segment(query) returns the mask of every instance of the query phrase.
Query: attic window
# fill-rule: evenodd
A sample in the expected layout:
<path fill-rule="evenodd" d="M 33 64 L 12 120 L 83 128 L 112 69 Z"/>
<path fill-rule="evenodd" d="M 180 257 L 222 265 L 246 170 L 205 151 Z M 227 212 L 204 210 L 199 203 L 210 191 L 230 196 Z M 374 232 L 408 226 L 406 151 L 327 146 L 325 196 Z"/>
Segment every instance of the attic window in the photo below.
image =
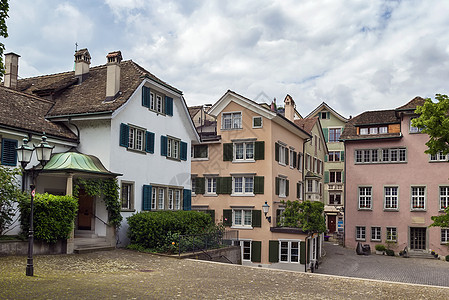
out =
<path fill-rule="evenodd" d="M 330 119 L 330 115 L 329 112 L 323 111 L 321 112 L 320 113 L 320 119 Z"/>
<path fill-rule="evenodd" d="M 371 127 L 366 127 L 360 128 L 360 135 L 365 135 L 384 134 L 388 133 L 388 127 L 386 126 L 373 126 Z"/>

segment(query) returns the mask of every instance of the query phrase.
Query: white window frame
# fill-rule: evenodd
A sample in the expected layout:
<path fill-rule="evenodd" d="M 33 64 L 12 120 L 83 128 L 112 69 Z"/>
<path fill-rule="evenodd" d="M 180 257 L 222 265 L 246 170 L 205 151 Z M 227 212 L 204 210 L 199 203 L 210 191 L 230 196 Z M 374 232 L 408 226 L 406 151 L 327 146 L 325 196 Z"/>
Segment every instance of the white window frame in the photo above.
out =
<path fill-rule="evenodd" d="M 342 177 L 343 175 L 342 170 L 330 170 L 329 173 L 329 183 L 341 183 L 343 182 Z M 337 177 L 338 173 L 340 177 L 340 179 L 338 182 L 338 175 Z M 332 180 L 332 174 L 333 174 L 334 180 Z"/>
<path fill-rule="evenodd" d="M 180 210 L 181 208 L 181 190 L 177 189 L 173 190 L 175 191 L 175 204 L 174 209 L 176 210 Z"/>
<path fill-rule="evenodd" d="M 252 244 L 252 240 L 248 239 L 241 239 L 238 241 L 235 242 L 239 242 L 239 246 L 241 247 L 241 255 L 242 261 L 251 261 Z M 246 249 L 246 253 L 245 251 Z"/>
<path fill-rule="evenodd" d="M 164 106 L 163 100 L 163 96 L 158 94 L 156 94 L 156 112 L 161 113 L 165 112 L 164 111 L 163 105 Z"/>
<path fill-rule="evenodd" d="M 339 151 L 329 151 L 328 158 L 328 162 L 340 162 L 341 160 L 341 152 Z"/>
<path fill-rule="evenodd" d="M 426 209 L 426 186 L 412 186 L 410 196 L 411 194 L 411 210 L 416 211 L 425 211 Z"/>
<path fill-rule="evenodd" d="M 429 155 L 429 161 L 432 162 L 444 162 L 448 160 L 448 156 L 447 155 L 443 155 L 442 151 L 441 151 L 434 155 L 430 154 Z"/>
<path fill-rule="evenodd" d="M 449 229 L 447 228 L 441 228 L 440 235 L 440 243 L 446 245 L 449 243 Z"/>
<path fill-rule="evenodd" d="M 391 242 L 397 242 L 397 228 L 395 227 L 386 227 L 386 241 Z"/>
<path fill-rule="evenodd" d="M 253 116 L 252 121 L 252 128 L 263 128 L 263 117 L 261 116 Z M 255 124 L 255 120 L 257 119 L 260 119 L 260 126 L 256 126 Z"/>
<path fill-rule="evenodd" d="M 341 205 L 342 203 L 342 197 L 341 199 L 342 193 L 340 192 L 329 192 L 329 201 L 328 199 L 329 205 Z M 335 203 L 335 199 L 332 203 L 331 200 L 331 196 L 334 196 L 334 200 L 338 195 L 340 199 L 338 203 Z"/>
<path fill-rule="evenodd" d="M 439 186 L 439 209 L 440 211 L 444 211 L 449 205 L 449 186 Z M 441 192 L 445 191 L 444 192 L 444 193 Z"/>
<path fill-rule="evenodd" d="M 279 144 L 277 145 L 279 145 L 278 149 L 279 153 L 278 151 L 279 159 L 279 164 L 286 166 L 284 165 L 286 165 L 286 161 L 285 152 L 287 148 L 285 145 Z"/>
<path fill-rule="evenodd" d="M 157 198 L 158 204 L 157 209 L 160 210 L 164 210 L 165 208 L 165 202 L 164 204 L 165 196 L 165 188 L 159 187 L 158 186 L 158 191 Z"/>
<path fill-rule="evenodd" d="M 225 112 L 227 113 L 222 113 L 222 130 L 229 130 L 238 129 L 242 129 L 242 112 Z M 230 121 L 229 128 L 227 125 L 225 121 L 228 120 Z"/>
<path fill-rule="evenodd" d="M 279 179 L 279 197 L 284 197 L 282 198 L 286 197 L 286 184 L 287 178 L 282 177 L 278 177 Z"/>
<path fill-rule="evenodd" d="M 180 140 L 172 137 L 167 136 L 167 157 L 170 158 L 178 160 L 180 159 Z"/>
<path fill-rule="evenodd" d="M 252 209 L 248 208 L 233 208 L 232 211 L 232 227 L 235 228 L 245 228 L 252 229 Z M 236 222 L 238 214 L 240 217 L 240 223 Z"/>
<path fill-rule="evenodd" d="M 373 190 L 372 186 L 359 186 L 358 189 L 358 209 L 361 210 L 372 210 L 373 204 Z M 362 200 L 364 205 L 362 207 Z M 367 193 L 368 191 L 369 189 L 369 194 Z M 366 204 L 368 203 L 369 205 Z"/>
<path fill-rule="evenodd" d="M 155 94 L 152 92 L 150 92 L 150 105 L 149 109 L 155 111 L 156 111 L 156 106 L 155 101 L 156 97 L 155 99 Z"/>
<path fill-rule="evenodd" d="M 134 182 L 130 181 L 121 181 L 121 187 L 120 191 L 121 201 L 121 210 L 124 211 L 134 211 Z M 125 201 L 126 205 L 124 207 L 124 203 Z"/>
<path fill-rule="evenodd" d="M 287 263 L 300 264 L 300 245 L 301 241 L 299 240 L 286 240 L 280 239 L 279 242 L 279 263 Z M 287 253 L 283 253 L 283 250 L 287 250 Z M 296 243 L 297 247 L 293 247 Z M 285 258 L 286 256 L 286 260 L 282 260 Z"/>
<path fill-rule="evenodd" d="M 399 210 L 399 187 L 397 186 L 384 186 L 384 209 L 387 210 L 395 210 L 395 211 Z"/>
<path fill-rule="evenodd" d="M 128 147 L 126 148 L 133 150 L 142 152 L 144 151 L 145 141 L 145 134 L 146 130 L 142 128 L 132 125 L 128 125 L 129 127 L 129 132 Z"/>
<path fill-rule="evenodd" d="M 237 162 L 246 161 L 254 162 L 255 160 L 255 143 L 256 142 L 253 141 L 249 142 L 234 142 L 233 145 L 233 162 Z M 237 149 L 238 145 L 242 145 L 242 156 L 241 158 L 237 158 Z M 250 155 L 250 150 L 252 147 L 252 155 Z"/>
<path fill-rule="evenodd" d="M 157 208 L 157 200 L 158 196 L 157 187 L 153 187 L 152 189 L 151 204 L 151 210 L 156 210 Z"/>
<path fill-rule="evenodd" d="M 294 153 L 294 149 L 289 149 L 289 166 L 292 170 L 294 167 L 294 158 L 295 154 Z"/>
<path fill-rule="evenodd" d="M 420 128 L 412 126 L 412 120 L 415 118 L 410 118 L 409 125 L 410 123 L 409 132 L 410 133 L 422 133 L 420 132 L 424 129 L 422 128 Z"/>
<path fill-rule="evenodd" d="M 356 230 L 355 238 L 356 236 L 356 241 L 366 241 L 366 227 L 364 226 L 356 226 L 355 232 Z"/>
<path fill-rule="evenodd" d="M 174 190 L 172 189 L 168 189 L 168 209 L 170 210 L 174 210 Z"/>
<path fill-rule="evenodd" d="M 372 226 L 371 229 L 371 241 L 373 241 L 380 242 L 382 238 L 382 231 L 380 226 Z"/>
<path fill-rule="evenodd" d="M 205 177 L 205 194 L 208 195 L 216 195 L 217 179 L 217 177 Z"/>
<path fill-rule="evenodd" d="M 254 196 L 254 176 L 248 176 L 244 175 L 238 176 L 240 175 L 236 175 L 232 176 L 232 195 L 243 196 Z M 241 179 L 242 186 L 241 187 L 241 191 L 237 191 L 236 188 L 236 181 Z M 247 186 L 251 185 L 252 187 L 253 188 L 247 190 Z"/>

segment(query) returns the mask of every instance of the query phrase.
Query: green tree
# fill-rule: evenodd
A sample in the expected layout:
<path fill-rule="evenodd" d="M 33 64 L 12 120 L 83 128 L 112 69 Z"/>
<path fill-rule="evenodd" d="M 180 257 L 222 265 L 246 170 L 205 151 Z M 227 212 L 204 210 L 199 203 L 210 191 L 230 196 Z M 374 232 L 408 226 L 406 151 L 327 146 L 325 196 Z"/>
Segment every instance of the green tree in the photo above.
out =
<path fill-rule="evenodd" d="M 8 17 L 9 5 L 8 0 L 0 0 L 0 36 L 6 38 L 8 37 L 7 29 L 6 20 Z M 4 44 L 0 42 L 0 79 L 2 78 L 4 73 L 3 54 L 5 48 Z"/>
<path fill-rule="evenodd" d="M 436 154 L 441 151 L 445 154 L 449 154 L 449 98 L 447 95 L 437 94 L 435 98 L 438 102 L 434 102 L 429 98 L 425 99 L 425 103 L 423 105 L 416 108 L 415 113 L 419 115 L 419 117 L 412 120 L 412 125 L 422 129 L 422 132 L 429 135 L 429 140 L 426 144 L 428 148 L 424 153 L 432 154 Z"/>
<path fill-rule="evenodd" d="M 283 217 L 283 225 L 287 227 L 292 227 L 301 228 L 305 232 L 317 232 L 321 233 L 326 231 L 325 219 L 323 214 L 324 210 L 324 205 L 322 202 L 312 201 L 308 201 L 300 202 L 296 200 L 291 202 L 289 199 L 286 203 L 284 200 L 283 205 L 284 203 L 286 207 L 282 215 Z"/>
<path fill-rule="evenodd" d="M 0 234 L 4 233 L 11 223 L 16 212 L 15 203 L 24 198 L 25 197 L 19 188 L 18 178 L 21 173 L 20 169 L 11 169 L 0 165 Z"/>
<path fill-rule="evenodd" d="M 444 214 L 437 216 L 432 216 L 431 218 L 433 222 L 430 226 L 431 227 L 440 227 L 445 228 L 449 227 L 449 207 L 447 207 L 444 212 Z"/>

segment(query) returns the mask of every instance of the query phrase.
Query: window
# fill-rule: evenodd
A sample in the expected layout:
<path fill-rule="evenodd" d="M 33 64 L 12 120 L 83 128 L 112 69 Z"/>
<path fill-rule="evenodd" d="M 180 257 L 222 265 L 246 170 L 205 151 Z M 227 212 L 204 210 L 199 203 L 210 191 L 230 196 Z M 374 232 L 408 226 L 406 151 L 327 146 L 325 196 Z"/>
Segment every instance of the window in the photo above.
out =
<path fill-rule="evenodd" d="M 371 127 L 364 127 L 359 129 L 360 136 L 361 135 L 366 135 L 383 134 L 388 133 L 388 127 L 386 126 L 375 126 Z"/>
<path fill-rule="evenodd" d="M 179 153 L 180 153 L 179 148 L 180 150 L 180 140 L 169 137 L 167 137 L 167 157 L 173 158 L 174 159 L 178 159 L 180 158 Z"/>
<path fill-rule="evenodd" d="M 440 187 L 440 196 L 439 209 L 441 210 L 445 210 L 449 205 L 449 187 L 445 186 L 446 187 Z"/>
<path fill-rule="evenodd" d="M 423 128 L 414 127 L 412 124 L 413 117 L 412 119 L 411 117 L 410 122 L 410 128 L 409 132 L 412 133 L 419 133 L 421 132 Z"/>
<path fill-rule="evenodd" d="M 303 166 L 303 157 L 304 159 L 303 153 L 298 153 L 297 169 L 302 172 Z"/>
<path fill-rule="evenodd" d="M 150 107 L 148 107 L 152 110 L 156 110 L 155 107 L 156 107 L 155 104 L 155 97 L 154 93 L 151 92 L 150 95 Z"/>
<path fill-rule="evenodd" d="M 175 207 L 174 209 L 176 210 L 180 210 L 181 208 L 181 190 L 175 190 Z"/>
<path fill-rule="evenodd" d="M 253 195 L 254 193 L 254 177 L 237 176 L 233 176 L 233 189 L 232 194 L 244 194 Z"/>
<path fill-rule="evenodd" d="M 381 241 L 381 227 L 371 227 L 371 241 Z"/>
<path fill-rule="evenodd" d="M 441 151 L 436 154 L 430 154 L 430 161 L 434 162 L 437 161 L 447 161 L 447 155 L 444 155 Z"/>
<path fill-rule="evenodd" d="M 164 197 L 165 189 L 163 188 L 158 188 L 158 208 L 159 210 L 163 210 L 164 208 Z"/>
<path fill-rule="evenodd" d="M 126 182 L 122 181 L 121 184 L 121 209 L 124 210 L 133 210 L 134 208 L 134 183 L 130 182 Z"/>
<path fill-rule="evenodd" d="M 291 148 L 289 151 L 290 156 L 289 158 L 289 162 L 290 168 L 295 168 L 296 166 L 295 167 L 296 159 L 296 152 L 294 152 Z"/>
<path fill-rule="evenodd" d="M 207 177 L 206 180 L 206 194 L 215 195 L 216 193 L 217 178 L 215 177 Z"/>
<path fill-rule="evenodd" d="M 369 134 L 378 134 L 378 128 L 376 127 L 370 127 L 369 130 Z"/>
<path fill-rule="evenodd" d="M 367 135 L 368 133 L 368 128 L 360 128 L 360 135 Z"/>
<path fill-rule="evenodd" d="M 238 129 L 242 128 L 242 117 L 241 112 L 237 112 L 233 113 L 223 113 L 222 116 L 222 129 Z"/>
<path fill-rule="evenodd" d="M 415 210 L 424 210 L 425 208 L 425 187 L 412 187 L 411 190 L 411 201 L 412 209 Z"/>
<path fill-rule="evenodd" d="M 341 128 L 329 128 L 329 142 L 339 142 L 340 134 L 341 136 Z"/>
<path fill-rule="evenodd" d="M 359 187 L 359 209 L 371 209 L 372 207 L 372 187 Z"/>
<path fill-rule="evenodd" d="M 287 187 L 286 189 L 287 183 L 287 179 L 285 178 L 278 178 L 279 184 L 279 196 L 282 197 L 286 197 L 287 193 Z"/>
<path fill-rule="evenodd" d="M 329 182 L 332 183 L 341 183 L 342 181 L 342 171 L 331 171 L 329 172 L 330 178 Z"/>
<path fill-rule="evenodd" d="M 328 161 L 331 162 L 339 162 L 340 160 L 340 151 L 329 151 L 328 157 Z"/>
<path fill-rule="evenodd" d="M 208 158 L 208 145 L 193 145 L 192 150 L 192 158 L 199 159 L 203 159 Z"/>
<path fill-rule="evenodd" d="M 449 229 L 441 229 L 441 244 L 448 244 L 449 242 Z"/>
<path fill-rule="evenodd" d="M 329 193 L 329 205 L 341 205 L 341 193 Z"/>
<path fill-rule="evenodd" d="M 153 188 L 152 190 L 151 207 L 152 210 L 156 210 L 157 206 L 157 188 Z"/>
<path fill-rule="evenodd" d="M 356 240 L 363 241 L 365 241 L 366 237 L 366 231 L 365 233 L 366 229 L 365 226 L 356 226 Z"/>
<path fill-rule="evenodd" d="M 386 227 L 386 241 L 396 242 L 397 240 L 397 231 L 395 227 Z"/>
<path fill-rule="evenodd" d="M 174 208 L 174 190 L 172 189 L 168 189 L 168 208 L 169 210 L 173 210 Z"/>
<path fill-rule="evenodd" d="M 191 179 L 191 191 L 193 197 L 196 193 L 196 176 L 192 176 Z"/>
<path fill-rule="evenodd" d="M 129 134 L 128 149 L 139 150 L 137 151 L 142 151 L 144 150 L 143 145 L 144 147 L 144 138 L 145 130 L 135 127 L 129 126 Z"/>
<path fill-rule="evenodd" d="M 297 185 L 297 198 L 300 200 L 304 199 L 303 198 L 303 182 L 298 182 Z"/>
<path fill-rule="evenodd" d="M 276 146 L 275 151 L 277 151 L 277 155 L 279 159 L 279 161 L 278 159 L 279 164 L 287 165 L 289 156 L 289 149 L 284 145 L 277 143 L 276 142 Z"/>
<path fill-rule="evenodd" d="M 384 148 L 382 149 L 367 149 L 355 150 L 355 162 L 358 163 L 403 163 L 407 161 L 407 148 Z"/>
<path fill-rule="evenodd" d="M 306 154 L 306 170 L 310 171 L 311 169 L 311 156 L 308 154 Z"/>
<path fill-rule="evenodd" d="M 234 160 L 237 161 L 242 161 L 249 160 L 253 161 L 254 159 L 254 142 L 242 142 L 240 143 L 234 143 Z"/>
<path fill-rule="evenodd" d="M 156 95 L 156 111 L 160 113 L 164 112 L 163 111 L 163 99 L 162 101 L 163 97 L 160 95 Z"/>
<path fill-rule="evenodd" d="M 246 261 L 250 261 L 251 259 L 251 241 L 245 240 L 239 240 L 241 241 L 236 241 L 241 248 L 242 256 L 242 260 Z"/>
<path fill-rule="evenodd" d="M 398 187 L 384 187 L 384 208 L 387 209 L 392 209 L 397 210 L 398 208 Z"/>
<path fill-rule="evenodd" d="M 297 241 L 280 241 L 279 254 L 279 260 L 280 262 L 291 263 L 298 263 L 300 262 L 299 257 L 299 244 L 301 244 Z"/>
<path fill-rule="evenodd" d="M 320 111 L 320 116 L 318 116 L 322 119 L 330 119 L 328 117 L 329 113 L 324 111 L 322 111 L 321 113 Z"/>
<path fill-rule="evenodd" d="M 383 134 L 388 133 L 388 127 L 386 126 L 382 126 L 380 127 L 379 128 L 379 134 Z"/>
<path fill-rule="evenodd" d="M 238 209 L 233 209 L 233 226 L 244 227 L 252 227 L 252 210 Z"/>
<path fill-rule="evenodd" d="M 261 116 L 256 116 L 254 117 L 253 118 L 253 128 L 261 128 L 263 127 L 262 118 Z"/>

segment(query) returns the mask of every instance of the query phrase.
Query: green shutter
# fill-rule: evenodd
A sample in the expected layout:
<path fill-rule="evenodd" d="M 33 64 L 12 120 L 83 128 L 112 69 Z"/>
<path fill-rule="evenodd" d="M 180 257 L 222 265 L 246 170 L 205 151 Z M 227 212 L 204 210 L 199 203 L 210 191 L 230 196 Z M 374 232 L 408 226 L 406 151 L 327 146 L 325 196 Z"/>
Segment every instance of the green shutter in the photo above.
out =
<path fill-rule="evenodd" d="M 305 242 L 301 241 L 300 244 L 300 264 L 303 264 L 303 266 L 306 262 L 306 251 Z"/>
<path fill-rule="evenodd" d="M 231 194 L 232 192 L 232 177 L 218 177 L 217 180 L 217 194 Z"/>
<path fill-rule="evenodd" d="M 289 195 L 289 180 L 286 179 L 286 197 L 290 196 Z"/>
<path fill-rule="evenodd" d="M 261 210 L 252 210 L 252 227 L 261 227 L 262 218 L 261 215 Z"/>
<path fill-rule="evenodd" d="M 154 153 L 154 142 L 155 134 L 151 132 L 147 131 L 146 132 L 146 138 L 145 151 L 149 153 Z"/>
<path fill-rule="evenodd" d="M 321 113 L 320 112 L 315 116 L 318 117 L 320 120 L 321 118 Z"/>
<path fill-rule="evenodd" d="M 129 127 L 127 124 L 121 123 L 120 126 L 120 141 L 119 145 L 123 147 L 128 147 L 129 141 Z"/>
<path fill-rule="evenodd" d="M 285 148 L 285 163 L 288 167 L 289 163 L 289 149 L 287 148 Z"/>
<path fill-rule="evenodd" d="M 224 143 L 223 146 L 223 161 L 232 161 L 233 159 L 233 144 L 231 143 Z"/>
<path fill-rule="evenodd" d="M 324 161 L 327 162 L 328 160 L 328 154 L 326 154 L 325 157 Z"/>
<path fill-rule="evenodd" d="M 328 128 L 323 128 L 322 131 L 323 129 L 323 134 L 326 142 L 328 142 Z"/>
<path fill-rule="evenodd" d="M 215 210 L 206 210 L 205 213 L 209 215 L 210 215 L 212 223 L 215 223 Z"/>
<path fill-rule="evenodd" d="M 192 210 L 191 209 L 191 190 L 189 189 L 184 189 L 183 192 L 183 210 L 188 211 Z"/>
<path fill-rule="evenodd" d="M 278 143 L 275 143 L 275 161 L 279 162 L 279 147 L 280 147 Z"/>
<path fill-rule="evenodd" d="M 173 116 L 173 98 L 166 96 L 165 97 L 165 113 L 166 115 Z"/>
<path fill-rule="evenodd" d="M 329 183 L 329 171 L 325 171 L 324 174 L 324 183 Z"/>
<path fill-rule="evenodd" d="M 150 185 L 143 185 L 142 200 L 142 209 L 143 211 L 147 211 L 151 210 L 151 202 L 152 186 Z"/>
<path fill-rule="evenodd" d="M 149 108 L 150 106 L 150 88 L 143 86 L 142 89 L 142 106 Z"/>
<path fill-rule="evenodd" d="M 181 141 L 180 144 L 180 159 L 184 161 L 188 160 L 187 159 L 187 152 L 188 144 L 185 142 Z"/>
<path fill-rule="evenodd" d="M 298 153 L 297 162 L 297 169 L 300 170 L 301 162 L 301 157 L 302 159 L 301 153 Z"/>
<path fill-rule="evenodd" d="M 256 141 L 255 144 L 255 160 L 264 160 L 264 141 Z"/>
<path fill-rule="evenodd" d="M 1 164 L 3 165 L 12 166 L 16 166 L 17 164 L 17 152 L 16 148 L 18 147 L 18 142 L 17 140 L 4 138 L 3 140 L 2 138 L 1 160 Z"/>
<path fill-rule="evenodd" d="M 163 156 L 167 156 L 167 144 L 168 140 L 166 136 L 161 135 L 161 155 Z"/>
<path fill-rule="evenodd" d="M 340 160 L 343 161 L 344 161 L 345 155 L 344 151 L 341 151 L 340 154 Z"/>
<path fill-rule="evenodd" d="M 341 175 L 342 183 L 346 182 L 345 181 L 345 172 L 343 171 L 342 170 Z"/>
<path fill-rule="evenodd" d="M 301 183 L 297 182 L 296 187 L 296 198 L 300 198 L 300 184 Z"/>
<path fill-rule="evenodd" d="M 254 179 L 254 194 L 264 194 L 264 177 L 262 176 L 255 176 Z"/>
<path fill-rule="evenodd" d="M 261 241 L 252 241 L 251 246 L 251 261 L 254 262 L 261 262 Z"/>
<path fill-rule="evenodd" d="M 275 194 L 278 195 L 279 195 L 279 188 L 280 190 L 279 186 L 280 178 L 276 177 L 275 180 Z"/>
<path fill-rule="evenodd" d="M 330 119 L 330 112 L 325 113 L 327 114 L 327 119 Z"/>
<path fill-rule="evenodd" d="M 279 260 L 279 241 L 275 240 L 270 240 L 269 243 L 269 262 L 273 263 L 277 263 Z"/>
<path fill-rule="evenodd" d="M 205 192 L 205 178 L 203 177 L 197 177 L 195 180 L 195 193 L 198 194 L 204 194 Z"/>
<path fill-rule="evenodd" d="M 232 226 L 232 209 L 223 209 L 223 225 L 226 226 Z"/>

